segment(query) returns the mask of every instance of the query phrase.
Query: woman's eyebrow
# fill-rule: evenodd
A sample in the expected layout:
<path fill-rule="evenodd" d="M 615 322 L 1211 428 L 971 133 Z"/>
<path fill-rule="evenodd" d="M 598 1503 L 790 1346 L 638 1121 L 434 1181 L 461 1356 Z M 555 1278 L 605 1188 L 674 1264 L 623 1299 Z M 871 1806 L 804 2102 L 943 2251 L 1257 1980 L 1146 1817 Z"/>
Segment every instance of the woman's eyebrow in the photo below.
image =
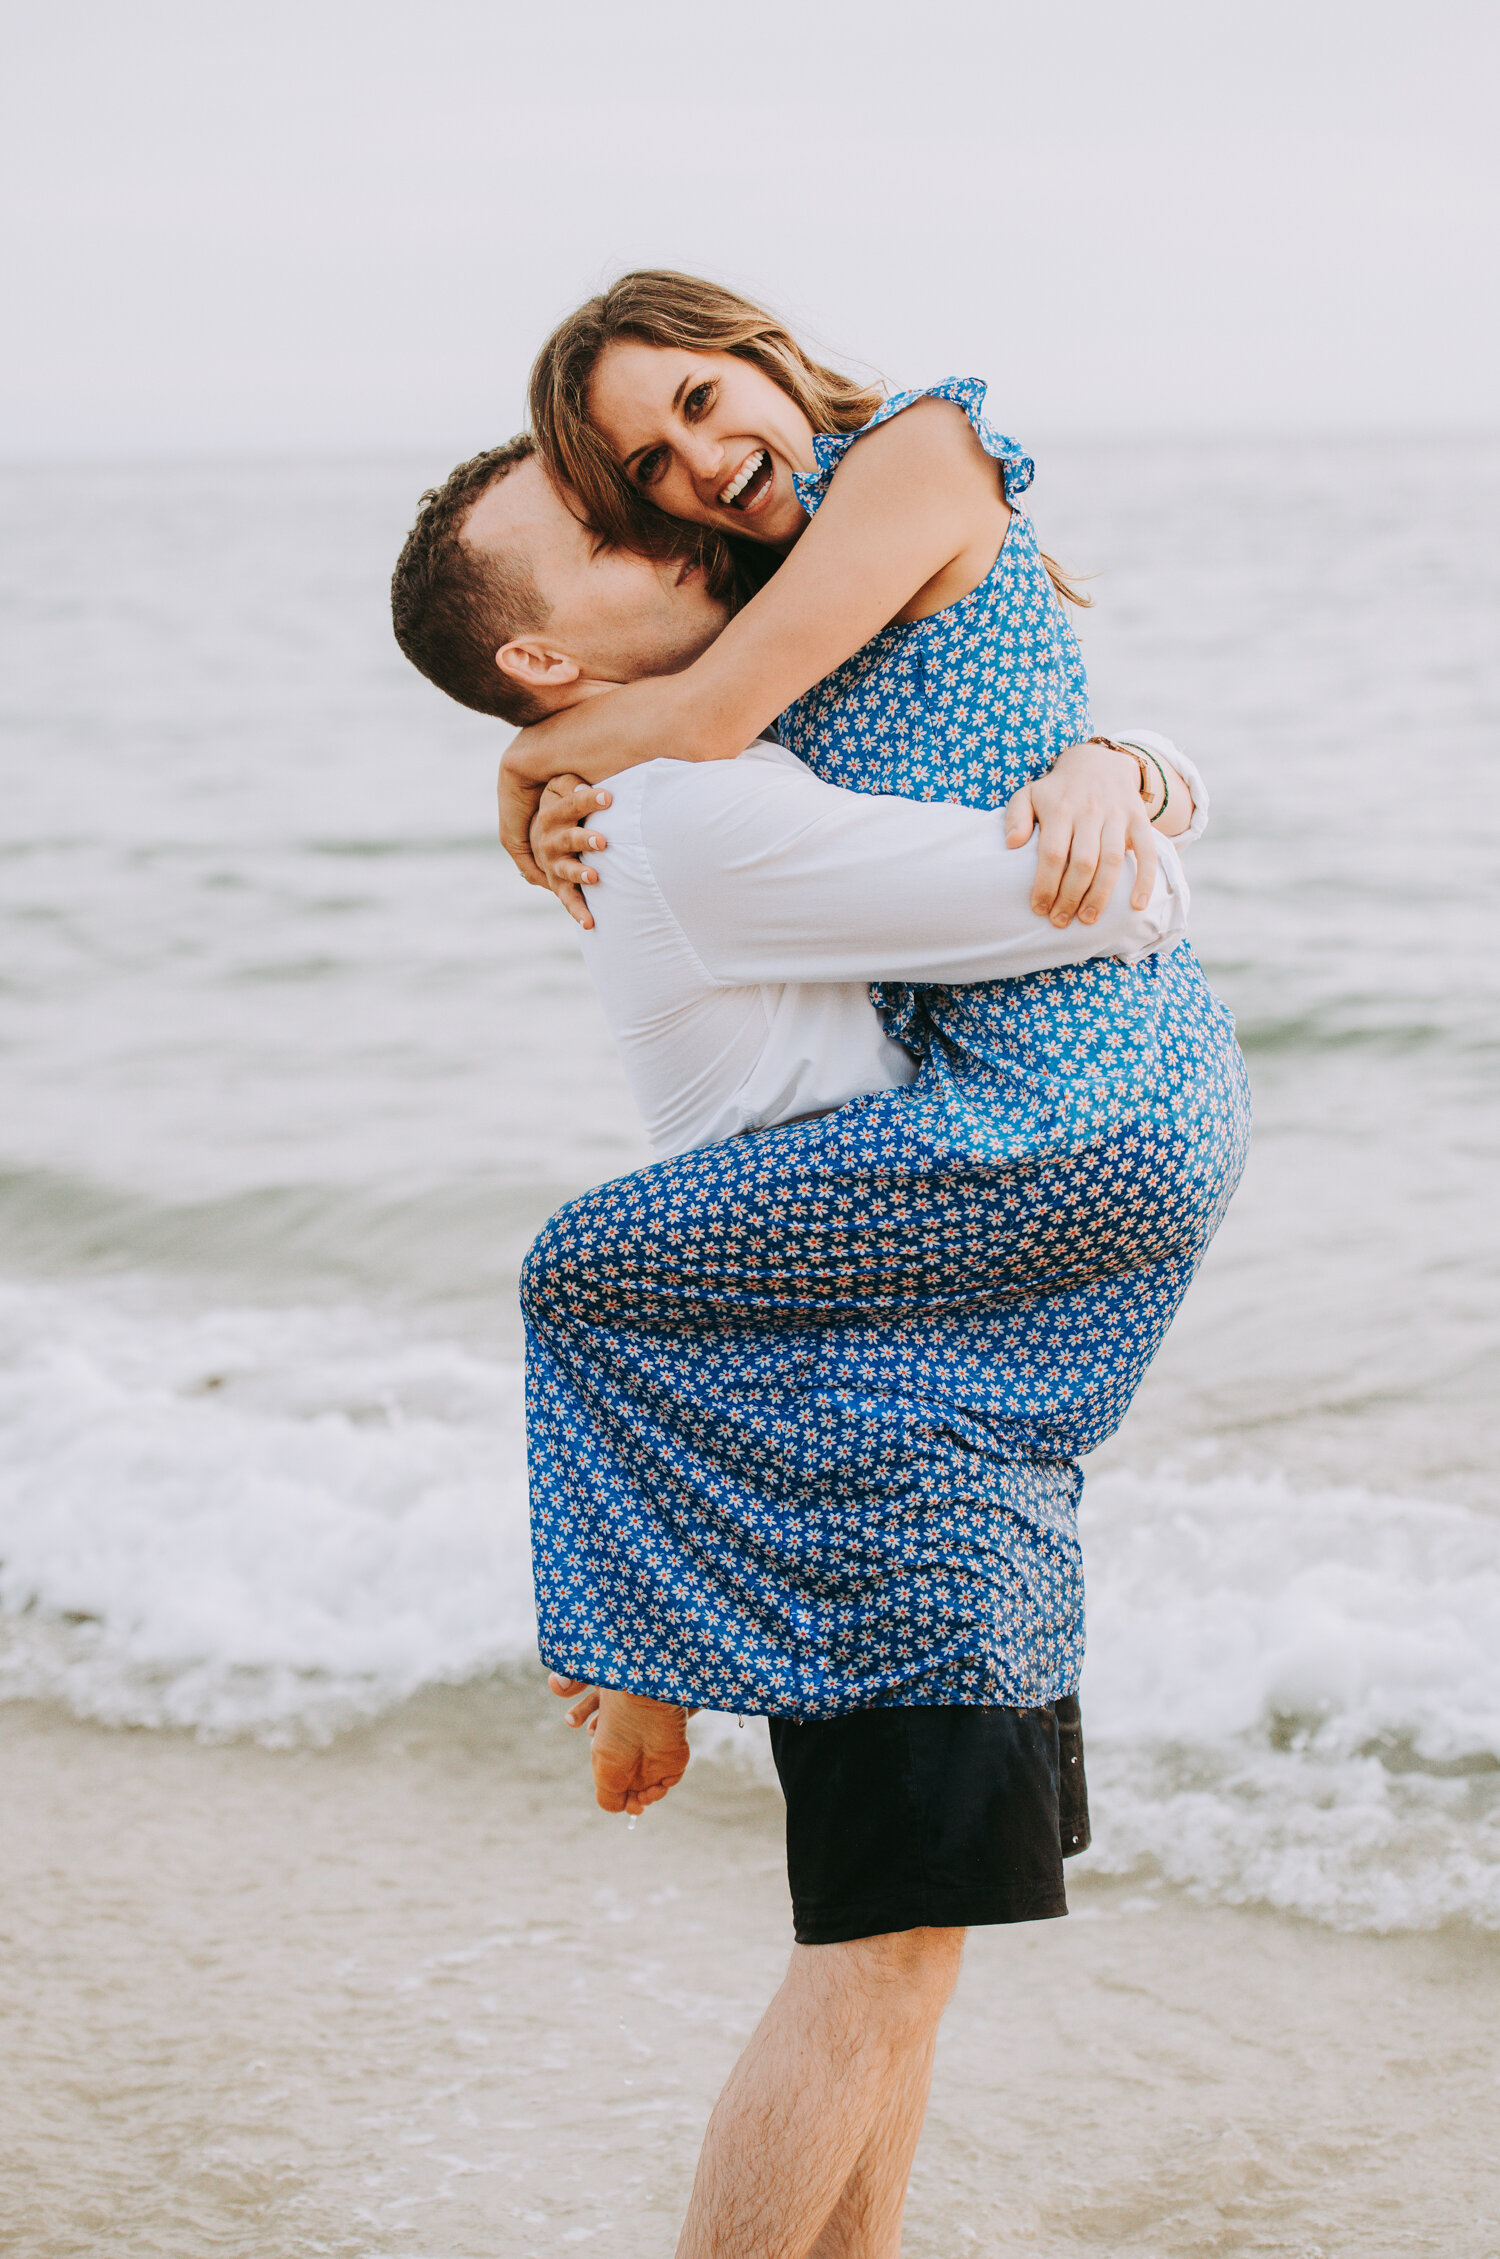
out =
<path fill-rule="evenodd" d="M 674 413 L 680 410 L 683 399 L 693 380 L 693 373 L 691 369 L 680 382 L 674 393 L 671 403 L 671 409 Z M 650 451 L 658 442 L 646 442 L 623 458 L 622 468 L 629 469 L 638 457 Z"/>

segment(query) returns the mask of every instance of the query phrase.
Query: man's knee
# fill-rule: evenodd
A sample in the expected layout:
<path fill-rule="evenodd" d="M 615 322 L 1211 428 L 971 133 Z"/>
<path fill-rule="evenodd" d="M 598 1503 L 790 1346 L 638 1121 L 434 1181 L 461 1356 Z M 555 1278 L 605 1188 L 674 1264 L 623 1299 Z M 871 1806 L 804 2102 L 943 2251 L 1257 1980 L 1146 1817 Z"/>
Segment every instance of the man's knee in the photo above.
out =
<path fill-rule="evenodd" d="M 828 1945 L 797 1947 L 816 1982 L 849 1995 L 866 2030 L 877 2031 L 893 2045 L 911 2044 L 927 2037 L 940 2020 L 958 1978 L 965 1936 L 963 1929 L 926 1927 Z"/>

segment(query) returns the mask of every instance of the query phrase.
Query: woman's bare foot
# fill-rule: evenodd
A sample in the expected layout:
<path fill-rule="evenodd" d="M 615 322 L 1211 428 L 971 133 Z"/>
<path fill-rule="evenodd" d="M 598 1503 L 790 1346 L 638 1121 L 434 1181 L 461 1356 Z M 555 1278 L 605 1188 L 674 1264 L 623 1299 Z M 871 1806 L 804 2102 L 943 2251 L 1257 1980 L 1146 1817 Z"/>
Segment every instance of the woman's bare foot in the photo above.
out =
<path fill-rule="evenodd" d="M 555 1672 L 548 1672 L 548 1689 L 561 1698 L 583 1697 L 571 1705 L 565 1716 L 565 1723 L 573 1729 L 582 1726 L 598 1712 L 599 1690 L 586 1682 L 566 1678 Z"/>
<path fill-rule="evenodd" d="M 686 1732 L 686 1709 L 626 1693 L 600 1689 L 597 1714 L 590 1723 L 596 1801 L 605 1810 L 637 1814 L 648 1805 L 662 1799 L 682 1779 L 691 1757 Z"/>
<path fill-rule="evenodd" d="M 586 1723 L 591 1737 L 596 1800 L 603 1810 L 636 1814 L 663 1797 L 681 1780 L 690 1760 L 685 1708 L 622 1692 L 594 1687 L 550 1673 L 548 1685 L 557 1696 L 573 1700 L 566 1721 L 572 1727 Z"/>

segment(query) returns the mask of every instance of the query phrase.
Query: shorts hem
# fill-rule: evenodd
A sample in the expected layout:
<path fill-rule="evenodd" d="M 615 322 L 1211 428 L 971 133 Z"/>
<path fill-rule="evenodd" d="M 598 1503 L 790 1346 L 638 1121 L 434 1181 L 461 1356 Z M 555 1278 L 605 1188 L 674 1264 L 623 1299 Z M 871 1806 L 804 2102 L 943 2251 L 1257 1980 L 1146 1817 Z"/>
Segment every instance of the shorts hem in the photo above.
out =
<path fill-rule="evenodd" d="M 931 1897 L 867 1902 L 863 1907 L 847 1908 L 820 1918 L 794 1906 L 794 1942 L 807 1946 L 847 1942 L 928 1927 L 962 1929 L 1061 1918 L 1069 1912 L 1063 1891 L 1030 1892 L 998 1896 L 956 1896 L 950 1899 Z"/>

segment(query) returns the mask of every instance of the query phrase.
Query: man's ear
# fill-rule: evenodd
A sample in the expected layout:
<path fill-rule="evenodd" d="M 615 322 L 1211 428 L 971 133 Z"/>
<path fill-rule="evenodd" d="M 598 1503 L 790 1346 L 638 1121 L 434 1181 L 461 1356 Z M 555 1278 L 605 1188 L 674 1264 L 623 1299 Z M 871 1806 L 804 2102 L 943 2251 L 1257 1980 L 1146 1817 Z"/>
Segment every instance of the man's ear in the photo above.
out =
<path fill-rule="evenodd" d="M 518 683 L 532 690 L 564 688 L 580 678 L 579 664 L 566 653 L 536 637 L 523 637 L 510 641 L 496 651 L 495 660 L 500 671 Z"/>

